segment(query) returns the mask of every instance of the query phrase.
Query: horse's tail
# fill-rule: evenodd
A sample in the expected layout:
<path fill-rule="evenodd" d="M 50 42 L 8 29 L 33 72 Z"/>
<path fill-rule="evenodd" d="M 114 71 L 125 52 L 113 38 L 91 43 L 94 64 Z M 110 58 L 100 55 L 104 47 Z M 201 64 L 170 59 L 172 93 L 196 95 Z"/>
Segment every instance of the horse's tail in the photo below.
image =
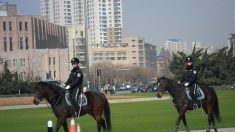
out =
<path fill-rule="evenodd" d="M 213 109 L 213 115 L 217 121 L 220 121 L 221 120 L 219 108 L 219 104 L 217 95 L 214 89 L 212 87 L 211 90 L 212 88 L 211 92 L 212 90 L 212 94 L 214 101 L 214 103 L 212 107 Z"/>
<path fill-rule="evenodd" d="M 111 132 L 112 128 L 111 123 L 111 116 L 109 103 L 107 99 L 108 98 L 104 98 L 107 100 L 105 100 L 104 111 L 104 115 L 105 119 L 108 132 Z"/>

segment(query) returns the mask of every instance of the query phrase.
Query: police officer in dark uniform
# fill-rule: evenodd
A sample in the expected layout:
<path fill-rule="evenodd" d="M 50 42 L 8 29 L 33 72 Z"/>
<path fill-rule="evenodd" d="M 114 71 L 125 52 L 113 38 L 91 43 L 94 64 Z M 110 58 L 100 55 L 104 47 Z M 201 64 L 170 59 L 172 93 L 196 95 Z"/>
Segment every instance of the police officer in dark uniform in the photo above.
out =
<path fill-rule="evenodd" d="M 187 89 L 188 89 L 191 91 L 189 92 L 192 98 L 192 100 L 195 108 L 197 105 L 197 96 L 196 96 L 194 91 L 196 91 L 197 74 L 197 70 L 196 67 L 193 66 L 193 61 L 192 57 L 188 56 L 185 61 L 186 63 L 186 67 L 182 77 L 181 80 L 186 88 Z"/>
<path fill-rule="evenodd" d="M 77 99 L 78 101 L 78 98 L 82 91 L 83 75 L 82 71 L 81 70 L 78 65 L 79 63 L 79 59 L 75 57 L 71 59 L 71 63 L 73 68 L 70 73 L 68 80 L 61 86 L 64 87 L 65 87 L 66 91 L 69 92 L 70 96 L 70 100 L 72 103 L 73 107 L 74 107 L 76 111 L 78 106 L 78 105 L 76 101 Z M 79 92 L 78 90 L 79 88 Z"/>

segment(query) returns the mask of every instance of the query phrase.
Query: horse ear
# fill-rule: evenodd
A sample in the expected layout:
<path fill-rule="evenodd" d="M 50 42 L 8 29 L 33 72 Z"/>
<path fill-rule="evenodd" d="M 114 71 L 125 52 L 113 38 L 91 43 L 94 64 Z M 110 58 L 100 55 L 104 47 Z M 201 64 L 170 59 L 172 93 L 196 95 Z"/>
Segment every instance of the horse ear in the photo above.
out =
<path fill-rule="evenodd" d="M 163 75 L 163 78 L 165 78 L 165 75 Z"/>

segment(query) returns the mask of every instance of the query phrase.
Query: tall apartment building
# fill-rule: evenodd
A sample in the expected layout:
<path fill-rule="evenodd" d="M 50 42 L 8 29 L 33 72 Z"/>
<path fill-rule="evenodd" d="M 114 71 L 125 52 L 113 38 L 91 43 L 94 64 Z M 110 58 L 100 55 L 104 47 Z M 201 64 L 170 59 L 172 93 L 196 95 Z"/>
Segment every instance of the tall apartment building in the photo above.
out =
<path fill-rule="evenodd" d="M 186 42 L 179 39 L 171 39 L 167 40 L 164 44 L 164 49 L 169 51 L 171 55 L 172 52 L 177 53 L 178 51 L 181 52 L 185 52 L 187 50 L 187 46 Z"/>
<path fill-rule="evenodd" d="M 19 73 L 22 79 L 29 77 L 30 79 L 39 78 L 43 80 L 48 79 L 55 79 L 59 80 L 66 79 L 68 72 L 68 62 L 64 60 L 68 60 L 66 45 L 65 28 L 61 26 L 50 23 L 42 19 L 30 16 L 0 16 L 0 57 L 3 61 L 7 63 L 11 71 Z M 0 66 L 0 73 L 3 69 L 3 62 Z"/>
<path fill-rule="evenodd" d="M 77 24 L 84 24 L 87 30 L 87 36 L 89 39 L 89 44 L 97 44 L 110 43 L 121 42 L 123 33 L 122 29 L 123 25 L 122 14 L 122 0 L 41 0 L 41 15 L 46 17 L 50 22 L 64 26 L 64 25 Z"/>
<path fill-rule="evenodd" d="M 85 29 L 84 25 L 74 24 L 76 25 L 68 25 L 67 28 L 67 35 L 68 33 L 67 40 L 68 46 L 69 58 L 78 57 L 80 62 L 80 64 L 79 64 L 81 69 L 85 69 L 87 66 L 87 47 L 85 37 Z M 83 71 L 84 73 L 84 70 Z"/>

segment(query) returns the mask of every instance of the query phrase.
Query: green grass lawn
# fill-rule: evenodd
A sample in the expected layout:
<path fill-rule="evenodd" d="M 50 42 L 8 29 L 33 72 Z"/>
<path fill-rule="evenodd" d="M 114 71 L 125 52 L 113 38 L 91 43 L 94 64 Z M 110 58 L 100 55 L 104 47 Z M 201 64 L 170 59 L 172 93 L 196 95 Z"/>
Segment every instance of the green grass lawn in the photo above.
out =
<path fill-rule="evenodd" d="M 171 100 L 166 100 L 164 101 L 152 101 L 140 102 L 128 103 L 110 104 L 111 108 L 113 132 L 167 132 L 172 131 L 175 125 L 175 120 L 177 116 L 176 111 L 171 102 Z M 4 110 L 0 111 L 0 132 L 43 132 L 47 131 L 47 121 L 51 119 L 54 123 L 55 119 L 53 114 L 49 108 L 31 108 L 33 109 L 10 110 Z M 235 101 L 235 91 L 229 90 L 221 90 L 217 91 L 218 96 L 222 121 L 216 125 L 219 127 L 235 127 L 235 105 L 233 104 Z M 186 116 L 187 116 L 188 122 L 190 129 L 207 129 L 207 115 L 200 108 L 199 110 L 188 112 Z M 80 124 L 82 132 L 96 132 L 96 124 L 94 119 L 87 115 L 77 120 Z M 181 122 L 180 128 L 181 130 L 184 128 Z M 153 97 L 156 94 L 150 93 Z M 62 128 L 60 132 L 63 132 Z M 149 95 L 143 95 L 146 96 L 151 96 Z"/>

